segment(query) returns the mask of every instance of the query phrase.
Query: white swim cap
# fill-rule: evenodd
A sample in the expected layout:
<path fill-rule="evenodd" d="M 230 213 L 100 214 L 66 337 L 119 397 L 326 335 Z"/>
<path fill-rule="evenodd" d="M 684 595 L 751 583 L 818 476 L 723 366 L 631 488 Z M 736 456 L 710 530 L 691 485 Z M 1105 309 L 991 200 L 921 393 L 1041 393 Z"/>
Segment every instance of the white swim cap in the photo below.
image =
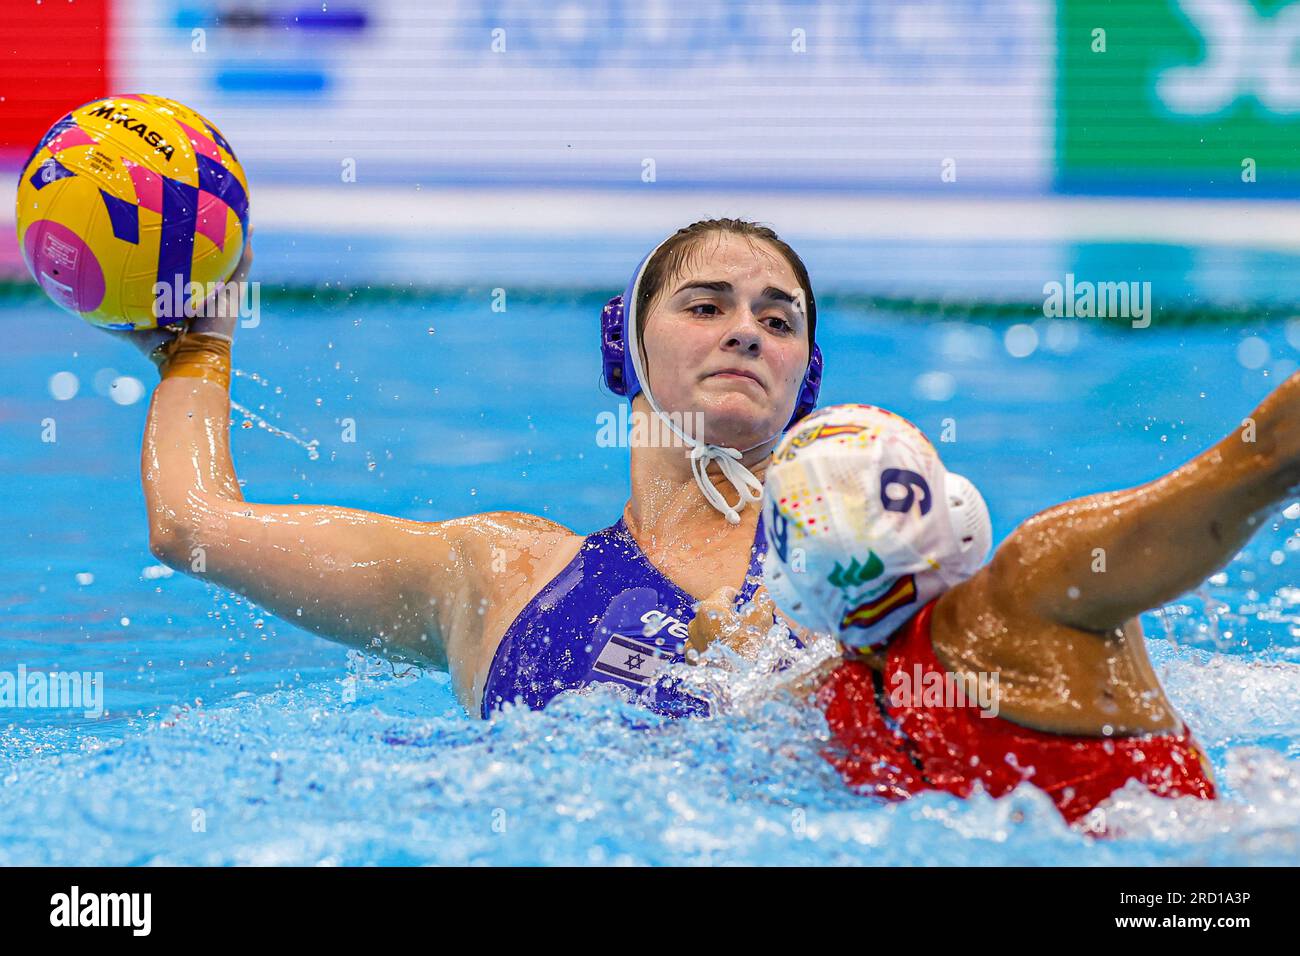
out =
<path fill-rule="evenodd" d="M 909 421 L 875 406 L 851 404 L 825 407 L 806 418 L 777 446 L 766 476 L 763 511 L 769 548 L 764 563 L 764 582 L 780 610 L 801 626 L 832 635 L 848 648 L 867 648 L 885 642 L 895 630 L 930 600 L 970 576 L 981 565 L 992 544 L 992 530 L 986 505 L 971 481 L 947 472 L 931 442 Z"/>

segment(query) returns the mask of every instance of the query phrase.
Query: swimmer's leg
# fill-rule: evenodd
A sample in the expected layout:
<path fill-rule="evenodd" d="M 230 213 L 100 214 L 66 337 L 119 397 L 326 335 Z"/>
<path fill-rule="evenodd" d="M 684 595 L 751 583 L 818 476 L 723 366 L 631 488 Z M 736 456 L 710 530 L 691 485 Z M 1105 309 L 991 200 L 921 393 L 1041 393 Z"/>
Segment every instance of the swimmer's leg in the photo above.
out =
<path fill-rule="evenodd" d="M 1276 389 L 1241 426 L 1203 454 L 1159 479 L 1135 488 L 1072 500 L 1045 511 L 1024 522 L 999 548 L 989 566 L 982 573 L 988 596 L 1005 607 L 1064 626 L 1092 632 L 1110 632 L 1144 611 L 1163 605 L 1192 589 L 1228 562 L 1253 534 L 1269 511 L 1300 489 L 1300 376 L 1298 372 Z"/>

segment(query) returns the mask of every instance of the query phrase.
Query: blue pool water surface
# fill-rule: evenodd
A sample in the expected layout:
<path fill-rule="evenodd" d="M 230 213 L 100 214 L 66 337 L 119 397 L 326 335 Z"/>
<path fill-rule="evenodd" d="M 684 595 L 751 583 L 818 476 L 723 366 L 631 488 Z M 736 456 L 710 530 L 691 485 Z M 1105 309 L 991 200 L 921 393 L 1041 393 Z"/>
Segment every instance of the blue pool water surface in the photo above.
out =
<path fill-rule="evenodd" d="M 8 346 L 0 392 L 3 495 L 0 499 L 0 667 L 103 672 L 106 714 L 98 719 L 63 710 L 0 710 L 0 864 L 660 864 L 939 864 L 1294 863 L 1300 856 L 1300 521 L 1278 512 L 1222 574 L 1145 623 L 1158 674 L 1211 757 L 1224 796 L 1220 802 L 1164 801 L 1136 791 L 1117 794 L 1106 813 L 1113 839 L 1095 840 L 1067 828 L 1043 795 L 1027 786 L 1001 800 L 930 795 L 893 805 L 850 794 L 817 753 L 827 729 L 815 709 L 753 691 L 762 678 L 741 673 L 718 687 L 720 715 L 707 721 L 654 722 L 608 689 L 561 699 L 544 713 L 512 711 L 489 723 L 464 714 L 442 674 L 392 666 L 314 637 L 228 593 L 162 569 L 149 552 L 138 460 L 149 393 L 130 403 L 130 376 L 151 387 L 157 375 L 128 347 L 36 301 L 0 306 Z M 598 386 L 597 316 L 607 293 L 510 292 L 506 312 L 495 312 L 486 286 L 408 300 L 322 303 L 264 293 L 262 323 L 236 337 L 234 400 L 258 418 L 233 413 L 235 465 L 249 500 L 338 504 L 431 521 L 495 508 L 535 511 L 585 533 L 612 522 L 627 498 L 627 450 L 597 445 L 598 415 L 619 401 Z M 1000 538 L 1033 512 L 1073 496 L 1138 484 L 1173 468 L 1232 429 L 1300 358 L 1300 326 L 1274 323 L 1115 331 L 1071 320 L 1013 329 L 1008 322 L 932 320 L 866 312 L 826 299 L 818 330 L 828 360 L 823 400 L 879 403 L 957 441 L 939 445 L 949 465 L 983 488 Z M 59 371 L 77 376 L 77 395 L 56 401 L 48 382 Z M 356 443 L 341 441 L 345 418 L 355 421 Z M 51 418 L 58 440 L 41 441 Z"/>

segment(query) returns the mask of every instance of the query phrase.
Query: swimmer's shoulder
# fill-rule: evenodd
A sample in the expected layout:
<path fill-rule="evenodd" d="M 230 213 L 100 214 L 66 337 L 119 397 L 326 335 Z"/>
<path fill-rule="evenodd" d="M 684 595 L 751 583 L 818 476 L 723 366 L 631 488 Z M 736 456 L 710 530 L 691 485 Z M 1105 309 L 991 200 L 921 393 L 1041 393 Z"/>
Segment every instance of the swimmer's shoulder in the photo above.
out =
<path fill-rule="evenodd" d="M 448 527 L 458 527 L 462 537 L 503 538 L 514 538 L 519 539 L 536 538 L 549 540 L 580 536 L 560 523 L 547 518 L 526 512 L 501 510 L 479 513 L 443 522 Z"/>
<path fill-rule="evenodd" d="M 463 558 L 470 567 L 484 571 L 491 580 L 501 582 L 502 576 L 511 577 L 520 575 L 529 580 L 554 568 L 552 576 L 565 566 L 577 553 L 585 538 L 554 520 L 525 512 L 511 511 L 493 511 L 480 513 L 445 522 L 444 527 L 453 534 Z"/>
<path fill-rule="evenodd" d="M 498 647 L 510 625 L 531 599 L 562 571 L 579 552 L 586 538 L 557 522 L 524 512 L 501 511 L 476 514 L 456 521 L 458 545 L 471 595 L 476 595 L 484 613 L 467 618 L 475 651 L 465 657 L 470 665 L 463 673 L 473 681 L 462 689 L 462 698 L 477 703 L 481 698 Z"/>

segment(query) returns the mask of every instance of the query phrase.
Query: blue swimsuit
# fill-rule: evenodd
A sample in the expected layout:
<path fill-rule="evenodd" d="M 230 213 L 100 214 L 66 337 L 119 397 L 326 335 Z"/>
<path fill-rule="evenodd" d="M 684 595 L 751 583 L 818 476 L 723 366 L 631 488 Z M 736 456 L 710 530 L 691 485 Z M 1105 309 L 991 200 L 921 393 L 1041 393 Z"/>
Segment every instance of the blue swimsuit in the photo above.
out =
<path fill-rule="evenodd" d="M 518 700 L 538 710 L 560 693 L 596 681 L 612 682 L 635 689 L 650 710 L 673 717 L 709 715 L 708 703 L 677 688 L 678 680 L 655 678 L 671 662 L 682 662 L 695 600 L 650 563 L 620 518 L 616 524 L 587 536 L 574 559 L 534 597 L 512 623 L 497 648 L 484 688 L 481 711 L 484 718 L 507 702 Z M 761 513 L 745 580 L 736 600 L 737 607 L 750 600 L 762 580 L 761 559 L 767 548 Z"/>

